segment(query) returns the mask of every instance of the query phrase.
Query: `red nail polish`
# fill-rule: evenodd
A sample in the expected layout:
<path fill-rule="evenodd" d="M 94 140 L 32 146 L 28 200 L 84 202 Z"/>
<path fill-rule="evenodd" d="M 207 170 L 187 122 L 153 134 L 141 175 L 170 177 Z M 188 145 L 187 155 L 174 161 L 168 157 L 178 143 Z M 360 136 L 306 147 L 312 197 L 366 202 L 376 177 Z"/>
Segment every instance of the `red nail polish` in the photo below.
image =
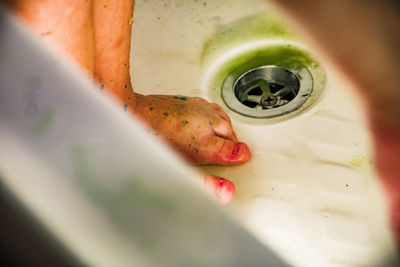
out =
<path fill-rule="evenodd" d="M 243 144 L 244 143 L 236 143 L 232 152 L 232 155 L 238 155 L 239 152 Z"/>
<path fill-rule="evenodd" d="M 242 162 L 247 161 L 250 156 L 250 152 L 248 147 L 245 143 L 241 142 L 237 142 L 239 143 L 236 143 L 232 151 L 230 158 L 230 162 L 233 163 L 238 163 Z"/>
<path fill-rule="evenodd" d="M 232 199 L 235 193 L 235 186 L 229 181 L 225 179 L 221 178 L 220 179 L 218 182 L 218 185 L 216 193 L 217 197 L 222 204 L 226 204 L 230 202 Z"/>

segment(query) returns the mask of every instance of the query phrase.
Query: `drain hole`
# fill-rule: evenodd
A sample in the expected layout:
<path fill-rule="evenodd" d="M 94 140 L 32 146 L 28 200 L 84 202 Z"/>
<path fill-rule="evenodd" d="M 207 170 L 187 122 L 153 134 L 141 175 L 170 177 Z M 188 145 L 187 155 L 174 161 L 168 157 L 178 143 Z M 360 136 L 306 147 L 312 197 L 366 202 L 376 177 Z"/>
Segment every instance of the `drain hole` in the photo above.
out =
<path fill-rule="evenodd" d="M 257 87 L 253 89 L 248 92 L 248 95 L 262 95 L 262 91 L 260 87 Z"/>
<path fill-rule="evenodd" d="M 253 102 L 247 101 L 246 100 L 241 103 L 246 106 L 252 108 L 256 108 L 254 107 L 258 106 L 258 104 Z"/>
<path fill-rule="evenodd" d="M 235 83 L 234 90 L 236 98 L 245 106 L 256 109 L 267 109 L 276 108 L 285 105 L 295 98 L 299 90 L 300 84 L 299 79 L 293 73 L 286 69 L 278 67 L 273 67 L 266 68 L 262 67 L 250 71 L 241 76 Z"/>
<path fill-rule="evenodd" d="M 279 90 L 284 88 L 284 85 L 280 85 L 275 83 L 270 83 L 269 88 L 270 86 L 271 93 L 275 93 Z"/>
<path fill-rule="evenodd" d="M 265 118 L 276 116 L 291 112 L 301 106 L 306 100 L 312 92 L 312 78 L 308 71 L 304 69 L 300 71 L 299 76 L 293 71 L 277 66 L 264 66 L 248 71 L 241 76 L 232 84 L 225 81 L 222 95 L 227 106 L 239 113 L 250 117 Z M 302 77 L 301 81 L 298 77 Z"/>

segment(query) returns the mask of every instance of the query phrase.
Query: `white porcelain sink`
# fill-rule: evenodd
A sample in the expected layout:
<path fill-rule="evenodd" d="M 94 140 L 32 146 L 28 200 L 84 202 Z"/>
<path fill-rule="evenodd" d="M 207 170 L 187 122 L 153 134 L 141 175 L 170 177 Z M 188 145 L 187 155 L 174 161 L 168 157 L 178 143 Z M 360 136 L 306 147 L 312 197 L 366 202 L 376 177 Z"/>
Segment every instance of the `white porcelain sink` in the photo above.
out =
<path fill-rule="evenodd" d="M 276 22 L 276 13 L 267 2 L 260 0 L 206 0 L 200 1 L 166 0 L 160 1 L 136 0 L 133 35 L 132 56 L 133 67 L 132 71 L 134 87 L 137 92 L 147 94 L 176 94 L 203 97 L 221 105 L 231 117 L 239 138 L 250 146 L 252 157 L 248 163 L 233 167 L 210 166 L 200 167 L 200 171 L 226 177 L 234 181 L 237 191 L 234 201 L 228 206 L 244 224 L 262 240 L 295 266 L 382 266 L 383 261 L 389 259 L 400 264 L 397 258 L 393 241 L 389 230 L 383 193 L 374 172 L 369 134 L 357 100 L 350 90 L 351 85 L 324 60 L 315 55 L 326 75 L 326 85 L 316 101 L 300 113 L 272 120 L 246 118 L 231 111 L 220 97 L 219 88 L 212 88 L 215 83 L 215 77 L 225 63 L 238 53 L 276 42 L 301 45 L 303 50 L 307 50 L 300 38 L 284 30 L 283 25 Z M 324 78 L 315 76 L 314 84 L 324 84 Z"/>

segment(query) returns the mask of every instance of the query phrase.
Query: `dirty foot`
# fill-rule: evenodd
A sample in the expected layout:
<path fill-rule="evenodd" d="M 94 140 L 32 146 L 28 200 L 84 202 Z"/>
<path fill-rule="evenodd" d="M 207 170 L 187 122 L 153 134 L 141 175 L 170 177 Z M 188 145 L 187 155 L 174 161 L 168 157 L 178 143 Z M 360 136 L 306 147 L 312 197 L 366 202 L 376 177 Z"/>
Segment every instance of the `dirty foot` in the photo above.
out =
<path fill-rule="evenodd" d="M 251 155 L 248 146 L 244 143 L 238 141 L 232 127 L 230 119 L 217 104 L 210 103 L 203 99 L 195 97 L 191 97 L 160 95 L 150 95 L 144 96 L 136 93 L 136 109 L 135 113 L 149 125 L 155 133 L 162 137 L 187 159 L 192 163 L 203 164 L 233 165 L 247 161 Z"/>

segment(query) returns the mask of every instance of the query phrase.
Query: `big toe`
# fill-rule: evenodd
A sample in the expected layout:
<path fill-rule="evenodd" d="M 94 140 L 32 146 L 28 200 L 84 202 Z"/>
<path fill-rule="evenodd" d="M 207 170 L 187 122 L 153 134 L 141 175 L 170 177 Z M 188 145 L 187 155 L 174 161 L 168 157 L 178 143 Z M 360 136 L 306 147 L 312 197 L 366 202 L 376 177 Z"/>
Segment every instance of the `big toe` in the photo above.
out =
<path fill-rule="evenodd" d="M 244 162 L 248 160 L 250 156 L 250 152 L 249 148 L 246 143 L 240 142 L 236 142 L 228 140 L 225 139 L 224 143 L 220 150 L 217 154 L 217 158 L 219 158 L 221 163 L 224 164 L 238 164 Z"/>
<path fill-rule="evenodd" d="M 233 183 L 228 180 L 225 179 L 217 176 L 211 175 L 206 175 L 205 174 L 204 179 L 207 189 L 213 193 L 221 204 L 226 204 L 230 202 L 233 198 L 235 193 L 235 187 Z"/>
<path fill-rule="evenodd" d="M 213 136 L 208 138 L 204 141 L 201 144 L 199 153 L 201 153 L 198 163 L 209 164 L 229 165 L 233 165 L 241 163 L 247 161 L 250 157 L 250 151 L 248 146 L 244 143 L 230 140 L 217 136 Z"/>

